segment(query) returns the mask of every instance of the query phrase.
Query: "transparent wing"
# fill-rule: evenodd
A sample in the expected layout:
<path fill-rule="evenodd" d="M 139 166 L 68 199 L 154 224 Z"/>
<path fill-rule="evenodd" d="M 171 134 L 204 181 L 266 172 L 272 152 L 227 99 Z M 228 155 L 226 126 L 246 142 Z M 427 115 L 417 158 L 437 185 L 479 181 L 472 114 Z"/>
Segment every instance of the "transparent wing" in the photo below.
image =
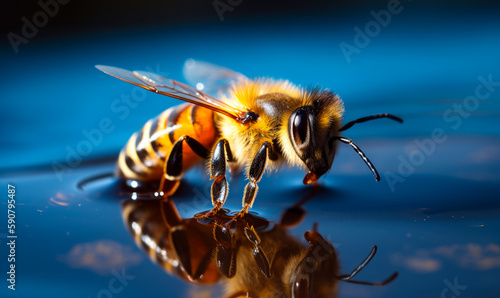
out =
<path fill-rule="evenodd" d="M 216 98 L 180 82 L 152 73 L 143 71 L 131 71 L 115 67 L 100 65 L 96 65 L 96 68 L 107 74 L 150 91 L 168 96 L 192 103 L 212 110 L 225 115 L 238 121 L 240 121 L 245 117 L 246 113 L 235 108 L 223 102 Z"/>
<path fill-rule="evenodd" d="M 198 90 L 211 95 L 216 96 L 222 93 L 226 93 L 232 85 L 238 82 L 248 80 L 250 80 L 242 74 L 220 66 L 205 62 L 192 59 L 189 59 L 184 63 L 183 72 L 185 78 L 190 85 L 195 86 Z"/>

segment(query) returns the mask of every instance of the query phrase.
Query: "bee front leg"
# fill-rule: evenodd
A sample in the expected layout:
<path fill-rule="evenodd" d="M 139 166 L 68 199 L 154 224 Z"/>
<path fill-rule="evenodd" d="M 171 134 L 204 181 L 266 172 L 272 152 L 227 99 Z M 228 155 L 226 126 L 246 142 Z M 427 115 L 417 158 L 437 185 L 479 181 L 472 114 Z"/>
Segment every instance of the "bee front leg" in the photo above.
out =
<path fill-rule="evenodd" d="M 260 148 L 253 160 L 249 170 L 248 177 L 249 181 L 245 187 L 244 192 L 242 203 L 242 209 L 235 217 L 235 219 L 243 217 L 248 211 L 252 206 L 255 200 L 258 189 L 257 183 L 261 180 L 263 174 L 267 163 L 268 155 L 273 156 L 272 146 L 270 142 L 265 142 Z"/>
<path fill-rule="evenodd" d="M 204 147 L 204 146 L 194 139 L 186 135 L 184 135 L 176 141 L 164 166 L 164 172 L 160 184 L 158 194 L 165 197 L 169 197 L 174 194 L 180 183 L 181 178 L 183 173 L 183 142 L 186 142 L 191 149 L 199 156 L 205 159 L 208 159 L 210 151 Z"/>

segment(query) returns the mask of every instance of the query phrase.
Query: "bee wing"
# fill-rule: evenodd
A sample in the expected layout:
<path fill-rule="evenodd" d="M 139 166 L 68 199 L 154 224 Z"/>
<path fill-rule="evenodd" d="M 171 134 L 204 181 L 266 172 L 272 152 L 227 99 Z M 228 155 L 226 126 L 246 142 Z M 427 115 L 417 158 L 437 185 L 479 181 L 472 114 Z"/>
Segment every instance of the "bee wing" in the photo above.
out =
<path fill-rule="evenodd" d="M 246 113 L 235 108 L 214 97 L 197 90 L 187 85 L 160 75 L 143 71 L 131 71 L 115 67 L 100 65 L 96 65 L 96 68 L 107 74 L 150 91 L 185 101 L 207 108 L 219 113 L 223 114 L 236 120 L 242 119 Z"/>
<path fill-rule="evenodd" d="M 184 64 L 183 71 L 184 77 L 190 85 L 195 86 L 200 91 L 202 91 L 208 94 L 216 96 L 229 90 L 231 86 L 238 82 L 249 80 L 245 75 L 231 70 L 227 68 L 219 66 L 209 63 L 192 59 L 188 59 Z"/>

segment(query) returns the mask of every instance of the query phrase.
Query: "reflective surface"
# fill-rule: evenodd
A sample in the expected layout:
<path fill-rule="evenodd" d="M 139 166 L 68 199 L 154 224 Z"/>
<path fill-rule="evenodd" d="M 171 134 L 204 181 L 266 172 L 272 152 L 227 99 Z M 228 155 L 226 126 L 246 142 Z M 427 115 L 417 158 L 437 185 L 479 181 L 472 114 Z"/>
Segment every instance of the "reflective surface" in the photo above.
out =
<path fill-rule="evenodd" d="M 192 57 L 223 65 L 249 76 L 270 76 L 289 79 L 300 84 L 318 83 L 340 94 L 346 105 L 345 121 L 380 112 L 389 112 L 405 119 L 403 126 L 381 120 L 353 127 L 346 134 L 360 146 L 381 173 L 381 182 L 376 183 L 364 164 L 350 148 L 340 147 L 332 170 L 318 181 L 321 187 L 303 206 L 308 213 L 299 225 L 286 232 L 305 248 L 308 244 L 302 235 L 316 223 L 322 236 L 334 246 L 343 274 L 356 267 L 374 245 L 378 246 L 377 256 L 354 279 L 379 282 L 398 270 L 398 278 L 383 288 L 339 282 L 338 297 L 453 297 L 496 297 L 500 295 L 497 285 L 500 274 L 500 221 L 498 216 L 500 183 L 500 86 L 485 81 L 500 81 L 498 18 L 485 14 L 473 14 L 474 21 L 463 23 L 470 15 L 466 13 L 440 20 L 441 15 L 428 13 L 425 24 L 418 12 L 409 8 L 398 18 L 347 64 L 338 43 L 353 40 L 352 27 L 364 25 L 368 20 L 362 16 L 348 21 L 345 28 L 309 20 L 271 27 L 242 23 L 240 27 L 208 26 L 203 29 L 183 28 L 168 34 L 154 30 L 149 34 L 123 36 L 107 32 L 59 46 L 33 41 L 18 56 L 1 49 L 10 59 L 3 64 L 10 72 L 2 84 L 1 122 L 6 131 L 1 137 L 0 160 L 2 168 L 1 185 L 14 184 L 17 190 L 17 289 L 14 294 L 2 284 L 0 295 L 67 297 L 218 296 L 224 292 L 221 282 L 214 286 L 196 286 L 168 273 L 136 245 L 122 220 L 122 203 L 133 196 L 120 190 L 112 177 L 89 182 L 81 190 L 77 184 L 88 178 L 113 172 L 118 152 L 131 134 L 163 110 L 180 102 L 148 94 L 136 93 L 136 89 L 96 71 L 93 66 L 100 63 L 163 73 L 175 79 L 182 78 L 181 67 L 186 58 Z M 308 196 L 312 188 L 302 185 L 303 172 L 292 168 L 263 176 L 253 211 L 270 222 L 278 223 L 284 210 Z M 211 207 L 209 192 L 211 183 L 203 170 L 194 170 L 188 173 L 174 200 L 181 216 L 188 218 Z M 230 181 L 231 189 L 225 208 L 238 211 L 245 182 L 241 175 Z M 7 269 L 6 218 L 2 215 L 0 269 Z M 113 129 L 103 133 L 102 123 L 110 119 Z M 228 36 L 243 36 L 239 43 L 228 42 Z M 130 106 L 122 98 L 134 97 Z M 308 34 L 299 34 L 307 23 Z"/>
<path fill-rule="evenodd" d="M 224 297 L 248 296 L 253 297 L 337 297 L 338 281 L 375 286 L 384 286 L 397 278 L 397 272 L 380 282 L 367 282 L 353 279 L 373 258 L 377 250 L 375 245 L 368 257 L 349 274 L 339 274 L 339 263 L 334 247 L 317 230 L 317 223 L 313 226 L 313 230 L 303 233 L 308 245 L 303 244 L 288 233 L 287 229 L 296 225 L 302 221 L 305 213 L 300 204 L 286 209 L 279 223 L 274 224 L 251 213 L 235 220 L 237 213 L 224 209 L 213 215 L 208 211 L 197 214 L 194 218 L 182 219 L 173 201 L 169 199 L 158 199 L 138 198 L 124 201 L 122 215 L 125 223 L 138 246 L 142 248 L 153 261 L 166 270 L 169 274 L 177 276 L 192 284 L 214 284 L 218 282 L 224 284 Z"/>

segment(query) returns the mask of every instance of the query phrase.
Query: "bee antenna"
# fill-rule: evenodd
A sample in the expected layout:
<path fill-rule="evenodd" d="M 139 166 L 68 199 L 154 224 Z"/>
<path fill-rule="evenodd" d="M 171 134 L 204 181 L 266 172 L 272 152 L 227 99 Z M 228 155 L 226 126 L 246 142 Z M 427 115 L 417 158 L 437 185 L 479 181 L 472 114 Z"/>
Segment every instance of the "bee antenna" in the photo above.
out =
<path fill-rule="evenodd" d="M 339 279 L 343 281 L 347 281 L 351 279 L 357 275 L 373 258 L 375 255 L 377 251 L 377 247 L 375 244 L 372 248 L 371 252 L 369 254 L 361 264 L 356 267 L 350 274 L 346 274 L 338 276 L 338 280 Z"/>
<path fill-rule="evenodd" d="M 362 151 L 351 139 L 344 137 L 336 137 L 339 141 L 350 145 L 358 154 L 363 160 L 369 168 L 373 174 L 377 182 L 380 181 L 380 177 L 375 167 L 368 158 Z"/>
<path fill-rule="evenodd" d="M 352 127 L 354 124 L 361 123 L 372 120 L 383 118 L 388 118 L 396 121 L 402 123 L 403 119 L 394 115 L 386 113 L 382 113 L 384 114 L 379 114 L 363 117 L 349 122 L 339 129 L 339 131 L 344 131 Z"/>
<path fill-rule="evenodd" d="M 364 261 L 349 274 L 345 274 L 338 276 L 336 278 L 345 282 L 356 284 L 360 284 L 374 286 L 383 286 L 391 282 L 395 279 L 396 279 L 399 274 L 398 272 L 395 272 L 390 276 L 383 281 L 381 282 L 374 282 L 356 281 L 351 279 L 356 276 L 373 258 L 375 255 L 377 251 L 377 246 L 374 245 L 370 253 Z"/>

